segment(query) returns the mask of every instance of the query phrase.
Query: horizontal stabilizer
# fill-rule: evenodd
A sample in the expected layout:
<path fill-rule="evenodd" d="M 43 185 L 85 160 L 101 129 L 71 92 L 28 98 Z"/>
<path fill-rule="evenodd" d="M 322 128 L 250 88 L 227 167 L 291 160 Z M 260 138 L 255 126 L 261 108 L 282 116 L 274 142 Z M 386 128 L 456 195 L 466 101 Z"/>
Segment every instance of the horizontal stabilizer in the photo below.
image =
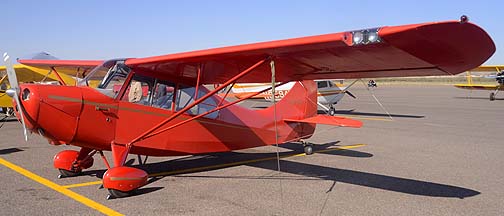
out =
<path fill-rule="evenodd" d="M 321 124 L 337 126 L 348 127 L 352 127 L 359 128 L 364 124 L 360 121 L 348 118 L 336 116 L 320 115 L 316 115 L 316 116 L 303 119 L 284 119 L 284 121 L 289 122 L 297 122 L 308 123 Z"/>

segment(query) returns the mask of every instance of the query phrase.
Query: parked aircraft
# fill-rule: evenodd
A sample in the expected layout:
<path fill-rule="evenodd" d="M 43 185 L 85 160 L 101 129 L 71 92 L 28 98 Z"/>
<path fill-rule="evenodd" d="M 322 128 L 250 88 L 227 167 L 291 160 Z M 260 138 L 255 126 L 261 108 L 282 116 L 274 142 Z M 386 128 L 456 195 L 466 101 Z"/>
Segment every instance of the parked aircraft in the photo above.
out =
<path fill-rule="evenodd" d="M 15 85 L 8 92 L 15 99 L 17 116 L 30 132 L 39 134 L 55 145 L 65 144 L 80 147 L 80 151 L 65 150 L 54 156 L 54 167 L 59 169 L 62 177 L 76 175 L 93 165 L 93 155 L 100 153 L 108 169 L 103 176 L 103 186 L 109 190 L 109 197 L 123 197 L 147 183 L 148 174 L 143 170 L 129 166 L 125 163 L 128 154 L 155 156 L 189 155 L 231 151 L 241 149 L 299 141 L 309 138 L 314 134 L 316 124 L 327 124 L 337 126 L 360 127 L 361 122 L 347 118 L 317 114 L 317 87 L 314 79 L 352 79 L 376 77 L 418 76 L 456 74 L 481 65 L 495 52 L 495 44 L 484 30 L 463 18 L 459 21 L 436 22 L 398 26 L 392 26 L 227 47 L 150 57 L 93 61 L 63 60 L 19 60 L 21 64 L 58 68 L 59 66 L 79 68 L 95 66 L 77 86 L 27 84 Z M 251 110 L 235 104 L 269 90 L 275 95 L 277 87 L 292 81 L 296 81 L 291 90 L 278 102 L 273 101 L 272 106 L 262 110 Z M 233 83 L 256 83 L 271 82 L 272 87 L 230 103 L 216 94 Z M 14 68 L 8 67 L 10 84 L 17 83 Z M 111 151 L 113 164 L 109 164 L 102 151 Z M 310 143 L 302 142 L 307 154 L 312 152 Z M 206 84 L 222 84 L 213 90 L 206 89 Z M 147 97 L 142 93 L 143 85 L 148 87 Z M 100 81 L 96 89 L 90 85 L 93 81 Z M 116 85 L 122 86 L 118 92 L 113 91 Z M 9 59 L 5 54 L 6 65 L 10 66 Z"/>

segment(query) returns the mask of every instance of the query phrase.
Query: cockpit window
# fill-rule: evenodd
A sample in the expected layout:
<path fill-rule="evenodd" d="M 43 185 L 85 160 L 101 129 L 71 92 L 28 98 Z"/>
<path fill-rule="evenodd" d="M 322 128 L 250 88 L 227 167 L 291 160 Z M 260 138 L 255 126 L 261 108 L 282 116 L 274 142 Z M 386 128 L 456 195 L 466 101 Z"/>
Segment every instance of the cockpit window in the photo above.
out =
<path fill-rule="evenodd" d="M 110 80 L 115 74 L 120 73 L 127 75 L 130 71 L 128 67 L 124 63 L 126 59 L 115 59 L 109 60 L 104 62 L 100 65 L 96 67 L 87 74 L 85 78 L 79 81 L 77 85 L 82 86 L 88 86 L 96 88 L 99 86 L 104 84 Z"/>
<path fill-rule="evenodd" d="M 320 88 L 324 88 L 328 87 L 327 81 L 317 81 L 317 87 Z"/>
<path fill-rule="evenodd" d="M 115 98 L 118 91 L 124 82 L 126 78 L 130 72 L 130 70 L 124 63 L 124 59 L 114 60 L 110 60 L 105 62 L 101 65 L 93 69 L 84 79 L 80 81 L 77 85 L 82 86 L 87 86 L 95 88 L 102 93 L 110 97 Z"/>

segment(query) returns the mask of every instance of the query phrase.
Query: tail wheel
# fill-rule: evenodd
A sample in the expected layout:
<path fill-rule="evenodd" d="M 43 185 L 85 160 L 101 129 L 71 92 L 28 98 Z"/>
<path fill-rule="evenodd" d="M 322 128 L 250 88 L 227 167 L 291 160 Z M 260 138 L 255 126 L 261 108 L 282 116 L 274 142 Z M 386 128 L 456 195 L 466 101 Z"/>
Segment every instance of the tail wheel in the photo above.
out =
<path fill-rule="evenodd" d="M 314 154 L 313 153 L 313 144 L 305 141 L 303 140 L 301 140 L 301 142 L 303 145 L 305 154 L 308 155 Z"/>
<path fill-rule="evenodd" d="M 308 145 L 304 146 L 304 151 L 306 155 L 310 155 L 313 154 L 313 149 L 312 145 Z"/>

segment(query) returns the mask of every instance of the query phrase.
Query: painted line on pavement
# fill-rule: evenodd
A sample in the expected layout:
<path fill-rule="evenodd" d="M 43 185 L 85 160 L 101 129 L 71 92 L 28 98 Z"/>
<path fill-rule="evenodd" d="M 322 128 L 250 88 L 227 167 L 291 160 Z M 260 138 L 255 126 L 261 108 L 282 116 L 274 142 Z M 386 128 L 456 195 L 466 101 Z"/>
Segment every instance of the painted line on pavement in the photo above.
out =
<path fill-rule="evenodd" d="M 49 180 L 35 174 L 2 158 L 0 158 L 0 164 L 28 178 L 45 186 L 54 190 L 75 200 L 106 215 L 122 215 L 122 214 L 111 209 L 105 206 L 90 199 L 72 191 L 68 189 Z"/>

